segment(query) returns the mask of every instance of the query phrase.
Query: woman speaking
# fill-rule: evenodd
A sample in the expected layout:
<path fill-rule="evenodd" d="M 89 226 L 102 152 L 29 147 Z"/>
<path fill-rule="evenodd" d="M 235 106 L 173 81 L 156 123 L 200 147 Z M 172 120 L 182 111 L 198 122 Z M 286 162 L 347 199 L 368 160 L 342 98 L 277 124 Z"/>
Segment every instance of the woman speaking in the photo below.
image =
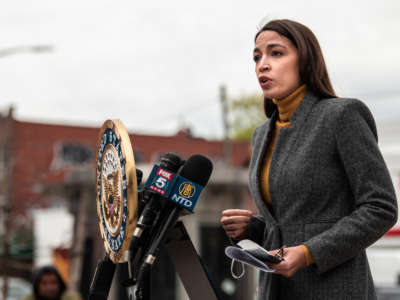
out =
<path fill-rule="evenodd" d="M 256 34 L 253 54 L 256 74 L 263 93 L 265 114 L 269 119 L 255 130 L 252 141 L 252 155 L 249 173 L 249 184 L 251 195 L 259 211 L 257 217 L 247 210 L 229 209 L 222 212 L 221 223 L 228 236 L 234 239 L 248 238 L 260 244 L 266 249 L 275 251 L 285 245 L 282 263 L 269 265 L 275 273 L 260 273 L 258 299 L 282 299 L 361 300 L 376 299 L 373 281 L 367 259 L 365 249 L 382 236 L 394 225 L 397 219 L 397 203 L 391 179 L 377 144 L 377 133 L 374 120 L 369 110 L 360 100 L 337 97 L 331 84 L 320 47 L 314 34 L 302 24 L 289 20 L 273 20 L 268 23 Z"/>

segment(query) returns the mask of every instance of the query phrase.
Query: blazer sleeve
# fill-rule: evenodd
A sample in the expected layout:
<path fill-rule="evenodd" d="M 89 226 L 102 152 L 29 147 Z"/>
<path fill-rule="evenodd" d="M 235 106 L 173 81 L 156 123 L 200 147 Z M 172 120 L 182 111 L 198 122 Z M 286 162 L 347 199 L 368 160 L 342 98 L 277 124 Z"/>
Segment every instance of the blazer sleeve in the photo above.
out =
<path fill-rule="evenodd" d="M 322 273 L 329 270 L 354 257 L 384 235 L 395 223 L 397 219 L 397 202 L 391 178 L 377 144 L 377 137 L 375 123 L 369 110 L 360 100 L 345 100 L 346 104 L 341 105 L 336 124 L 336 141 L 338 152 L 354 198 L 348 201 L 354 201 L 354 209 L 351 214 L 343 217 L 329 229 L 314 237 L 304 243 L 310 251 L 315 261 L 317 272 Z"/>
<path fill-rule="evenodd" d="M 261 245 L 263 244 L 264 240 L 265 222 L 262 216 L 258 215 L 256 216 L 252 216 L 249 222 L 248 227 L 248 238 L 253 241 Z"/>

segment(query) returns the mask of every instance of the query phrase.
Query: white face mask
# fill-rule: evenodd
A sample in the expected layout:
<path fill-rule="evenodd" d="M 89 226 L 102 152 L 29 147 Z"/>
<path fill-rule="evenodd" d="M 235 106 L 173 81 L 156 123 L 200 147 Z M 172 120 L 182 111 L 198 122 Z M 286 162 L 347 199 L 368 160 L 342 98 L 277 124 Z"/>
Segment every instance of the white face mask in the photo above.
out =
<path fill-rule="evenodd" d="M 234 246 L 229 246 L 225 248 L 225 253 L 228 257 L 232 259 L 231 268 L 231 273 L 233 278 L 238 279 L 242 278 L 244 276 L 245 272 L 244 264 L 254 267 L 262 271 L 267 272 L 274 272 L 274 270 L 267 265 L 266 261 L 273 263 L 278 263 L 284 259 L 272 254 L 259 245 L 252 241 L 247 239 L 246 239 L 240 241 L 235 245 L 232 240 L 231 242 Z M 240 274 L 235 274 L 234 267 L 235 262 L 240 262 L 242 270 Z"/>

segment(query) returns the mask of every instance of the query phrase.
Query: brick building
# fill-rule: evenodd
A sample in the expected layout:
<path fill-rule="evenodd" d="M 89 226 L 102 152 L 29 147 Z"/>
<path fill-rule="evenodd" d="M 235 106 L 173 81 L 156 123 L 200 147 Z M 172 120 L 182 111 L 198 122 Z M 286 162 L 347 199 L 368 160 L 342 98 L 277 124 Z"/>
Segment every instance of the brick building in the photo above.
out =
<path fill-rule="evenodd" d="M 10 136 L 12 147 L 13 172 L 12 179 L 18 185 L 12 190 L 13 216 L 24 216 L 31 207 L 43 207 L 54 205 L 54 201 L 61 200 L 49 197 L 42 191 L 47 187 L 54 185 L 65 183 L 68 177 L 75 172 L 84 169 L 94 169 L 95 154 L 99 128 L 46 124 L 17 121 L 12 119 L 12 132 Z M 189 130 L 182 130 L 173 136 L 165 136 L 130 134 L 131 141 L 135 157 L 135 161 L 138 165 L 157 163 L 161 154 L 167 152 L 174 152 L 181 156 L 186 158 L 192 154 L 197 153 L 207 156 L 217 165 L 224 161 L 224 149 L 222 141 L 213 141 L 192 137 Z M 249 146 L 247 142 L 234 142 L 231 146 L 232 164 L 235 168 L 246 166 L 249 158 Z"/>
<path fill-rule="evenodd" d="M 98 128 L 28 122 L 15 120 L 11 108 L 8 114 L 0 117 L 0 159 L 1 189 L 3 213 L 9 208 L 9 218 L 3 218 L 2 225 L 10 234 L 21 233 L 28 234 L 32 227 L 32 220 L 30 212 L 34 209 L 58 206 L 67 207 L 75 217 L 74 244 L 71 254 L 71 285 L 85 295 L 95 266 L 96 260 L 104 255 L 104 251 L 98 228 L 95 199 L 94 170 L 97 141 L 101 123 Z M 221 141 L 212 141 L 192 136 L 189 129 L 184 129 L 172 136 L 143 135 L 134 133 L 130 134 L 137 168 L 144 170 L 144 181 L 152 165 L 159 162 L 159 156 L 166 152 L 174 152 L 184 158 L 196 153 L 204 155 L 211 159 L 214 165 L 214 172 L 194 214 L 183 219 L 199 251 L 204 253 L 206 263 L 214 267 L 210 270 L 220 287 L 225 284 L 229 274 L 229 261 L 224 258 L 223 249 L 228 241 L 223 235 L 218 222 L 221 210 L 231 207 L 251 207 L 247 187 L 247 167 L 250 153 L 249 144 L 245 142 L 232 142 L 228 144 Z M 234 290 L 230 289 L 225 296 L 231 299 L 241 299 L 246 291 L 246 283 L 241 282 Z M 177 283 L 176 288 L 172 289 L 171 296 L 163 299 L 175 299 L 176 295 L 183 293 Z M 214 253 L 206 253 L 210 247 L 219 248 L 217 257 Z M 225 259 L 225 264 L 219 268 L 215 267 L 221 259 Z M 32 267 L 32 260 L 26 259 L 26 268 Z M 232 287 L 232 281 L 227 285 Z"/>

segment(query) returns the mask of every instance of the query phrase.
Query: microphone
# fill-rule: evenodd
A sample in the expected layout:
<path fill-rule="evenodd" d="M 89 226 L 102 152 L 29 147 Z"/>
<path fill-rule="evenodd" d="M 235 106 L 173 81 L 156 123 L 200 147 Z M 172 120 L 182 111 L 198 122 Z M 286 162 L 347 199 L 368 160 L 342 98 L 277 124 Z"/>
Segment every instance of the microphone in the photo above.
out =
<path fill-rule="evenodd" d="M 146 203 L 143 208 L 135 229 L 132 237 L 130 246 L 129 251 L 132 259 L 135 255 L 140 246 L 140 239 L 144 231 L 149 227 L 153 226 L 158 217 L 162 207 L 161 195 L 152 191 L 153 190 L 145 189 L 142 195 L 143 199 Z M 157 172 L 165 176 L 166 177 L 170 176 L 172 181 L 172 178 L 179 169 L 182 164 L 182 159 L 178 156 L 172 153 L 167 153 L 161 157 L 160 162 L 160 166 L 155 166 L 152 173 Z M 158 187 L 162 184 L 166 185 L 167 183 L 163 181 L 164 177 L 158 177 Z M 151 174 L 149 179 L 152 179 Z M 146 188 L 148 185 L 146 183 Z"/>
<path fill-rule="evenodd" d="M 109 292 L 114 275 L 116 265 L 112 262 L 110 258 L 106 255 L 104 259 L 99 261 L 96 268 L 95 273 L 90 286 L 88 300 L 107 300 Z"/>
<path fill-rule="evenodd" d="M 155 260 L 159 250 L 159 247 L 165 238 L 167 233 L 175 224 L 182 208 L 192 211 L 202 190 L 203 187 L 207 184 L 212 172 L 213 167 L 211 161 L 207 158 L 201 155 L 192 155 L 183 166 L 176 180 L 171 192 L 168 196 L 168 200 L 170 200 L 163 211 L 161 223 L 150 244 L 149 249 L 145 255 L 145 259 L 139 270 L 137 278 L 137 282 L 141 282 L 143 278 L 146 278 L 149 271 Z"/>
<path fill-rule="evenodd" d="M 137 187 L 138 185 L 138 188 L 141 183 L 143 177 L 143 173 L 140 169 L 136 169 Z"/>

